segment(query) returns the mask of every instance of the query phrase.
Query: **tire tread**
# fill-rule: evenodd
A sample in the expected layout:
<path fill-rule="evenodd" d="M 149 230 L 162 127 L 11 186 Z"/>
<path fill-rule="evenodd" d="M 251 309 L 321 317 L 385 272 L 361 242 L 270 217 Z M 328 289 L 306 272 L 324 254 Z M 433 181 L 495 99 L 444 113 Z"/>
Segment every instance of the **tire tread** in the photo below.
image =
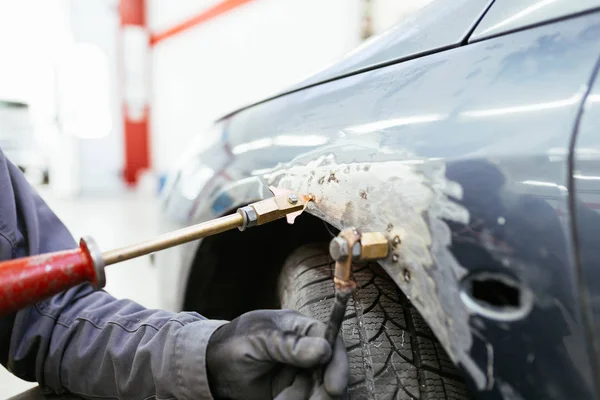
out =
<path fill-rule="evenodd" d="M 380 266 L 376 263 L 353 265 L 353 276 L 358 285 L 355 295 L 349 300 L 341 331 L 348 351 L 350 371 L 348 394 L 349 399 L 388 399 L 459 400 L 471 398 L 462 377 L 421 316 Z M 294 309 L 327 323 L 333 302 L 334 291 L 333 274 L 334 262 L 329 258 L 326 248 L 321 245 L 307 245 L 299 248 L 286 261 L 280 277 L 279 290 L 282 307 Z"/>

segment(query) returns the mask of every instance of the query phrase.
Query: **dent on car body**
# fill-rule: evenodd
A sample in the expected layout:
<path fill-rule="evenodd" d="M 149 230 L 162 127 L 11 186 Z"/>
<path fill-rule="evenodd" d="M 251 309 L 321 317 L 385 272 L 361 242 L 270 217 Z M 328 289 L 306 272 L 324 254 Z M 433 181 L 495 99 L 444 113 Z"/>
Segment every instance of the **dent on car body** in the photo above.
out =
<path fill-rule="evenodd" d="M 393 245 L 392 252 L 381 264 L 428 321 L 432 324 L 432 329 L 455 362 L 459 362 L 467 369 L 479 388 L 483 389 L 492 377 L 485 374 L 471 359 L 469 354 L 472 344 L 472 335 L 469 325 L 469 312 L 460 299 L 459 283 L 467 272 L 453 257 L 448 247 L 451 241 L 451 232 L 446 221 L 469 224 L 469 210 L 452 200 L 462 198 L 461 186 L 445 177 L 445 163 L 441 160 L 414 160 L 406 162 L 392 160 L 377 162 L 356 162 L 346 163 L 337 159 L 335 153 L 321 155 L 304 165 L 295 165 L 264 176 L 269 184 L 303 193 L 312 193 L 315 197 L 314 202 L 310 203 L 307 211 L 338 228 L 355 227 L 364 231 L 379 231 L 385 234 Z M 361 151 L 378 151 L 378 149 L 357 149 Z"/>

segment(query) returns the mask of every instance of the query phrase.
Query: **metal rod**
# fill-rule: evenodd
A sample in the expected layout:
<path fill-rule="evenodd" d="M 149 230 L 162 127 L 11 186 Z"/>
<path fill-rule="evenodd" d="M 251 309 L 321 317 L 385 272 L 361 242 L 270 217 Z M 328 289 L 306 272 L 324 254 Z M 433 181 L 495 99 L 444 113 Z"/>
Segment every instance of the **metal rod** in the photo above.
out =
<path fill-rule="evenodd" d="M 243 225 L 244 219 L 242 215 L 236 212 L 230 215 L 167 233 L 152 239 L 132 245 L 113 250 L 107 251 L 101 254 L 105 265 L 109 265 L 161 250 L 195 240 L 239 227 Z"/>
<path fill-rule="evenodd" d="M 354 291 L 356 286 L 351 286 L 347 287 L 336 287 L 335 294 L 335 298 L 330 317 L 327 323 L 324 337 L 327 341 L 333 350 L 341 328 L 346 311 L 348 301 Z M 318 388 L 323 382 L 324 378 L 323 373 L 324 373 L 323 368 L 319 368 L 313 372 L 313 380 L 314 384 L 313 389 L 313 393 L 317 393 Z"/>
<path fill-rule="evenodd" d="M 334 303 L 324 336 L 327 341 L 333 349 L 341 327 L 346 311 L 348 301 L 354 291 L 354 288 L 336 288 L 335 295 L 335 299 Z"/>

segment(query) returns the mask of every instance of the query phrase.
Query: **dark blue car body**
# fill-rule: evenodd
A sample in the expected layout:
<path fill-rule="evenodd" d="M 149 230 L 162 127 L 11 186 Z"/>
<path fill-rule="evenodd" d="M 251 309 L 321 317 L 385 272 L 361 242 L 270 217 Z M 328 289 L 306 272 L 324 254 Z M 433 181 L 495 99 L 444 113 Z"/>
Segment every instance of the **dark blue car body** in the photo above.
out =
<path fill-rule="evenodd" d="M 316 195 L 317 202 L 306 211 L 336 228 L 353 227 L 400 237 L 402 244 L 381 264 L 419 311 L 453 361 L 462 369 L 478 399 L 591 399 L 600 397 L 600 79 L 597 75 L 600 56 L 600 1 L 544 0 L 449 0 L 436 2 L 334 66 L 276 96 L 234 112 L 216 123 L 214 131 L 202 137 L 167 184 L 165 210 L 169 223 L 179 226 L 207 220 L 269 195 L 268 185 Z M 165 305 L 173 309 L 183 308 L 191 266 L 203 243 L 195 243 L 157 255 L 164 269 Z"/>

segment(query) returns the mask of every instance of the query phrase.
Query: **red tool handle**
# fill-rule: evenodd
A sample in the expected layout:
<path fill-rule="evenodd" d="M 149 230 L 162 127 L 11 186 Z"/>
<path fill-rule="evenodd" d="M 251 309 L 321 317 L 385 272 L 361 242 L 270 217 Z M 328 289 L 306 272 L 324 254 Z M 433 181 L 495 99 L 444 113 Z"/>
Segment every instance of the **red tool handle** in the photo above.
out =
<path fill-rule="evenodd" d="M 36 303 L 44 299 L 84 282 L 90 282 L 97 288 L 103 287 L 105 283 L 104 264 L 95 244 L 90 238 L 80 240 L 80 248 L 76 249 L 16 259 L 0 263 L 0 315 L 4 315 Z"/>

